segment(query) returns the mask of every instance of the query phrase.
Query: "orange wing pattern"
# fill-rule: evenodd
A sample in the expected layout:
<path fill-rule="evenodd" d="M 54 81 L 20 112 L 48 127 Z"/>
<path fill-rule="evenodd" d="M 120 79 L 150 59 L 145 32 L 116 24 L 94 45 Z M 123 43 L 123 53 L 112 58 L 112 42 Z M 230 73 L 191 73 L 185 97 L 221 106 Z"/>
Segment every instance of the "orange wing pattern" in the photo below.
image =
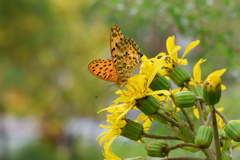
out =
<path fill-rule="evenodd" d="M 132 73 L 137 67 L 140 63 L 142 55 L 143 55 L 141 52 L 139 47 L 133 39 L 124 37 L 121 32 L 120 28 L 115 24 L 113 24 L 111 28 L 110 39 L 110 46 L 112 58 L 107 60 L 96 60 L 91 62 L 88 67 L 90 72 L 97 77 L 107 81 L 114 82 L 116 83 L 115 86 L 120 87 L 124 86 L 126 84 Z"/>
<path fill-rule="evenodd" d="M 107 81 L 113 82 L 117 82 L 118 78 L 118 76 L 114 67 L 113 68 L 113 64 L 112 59 L 103 60 L 99 59 L 100 60 L 95 60 L 90 63 L 88 67 L 90 72 L 97 77 Z"/>

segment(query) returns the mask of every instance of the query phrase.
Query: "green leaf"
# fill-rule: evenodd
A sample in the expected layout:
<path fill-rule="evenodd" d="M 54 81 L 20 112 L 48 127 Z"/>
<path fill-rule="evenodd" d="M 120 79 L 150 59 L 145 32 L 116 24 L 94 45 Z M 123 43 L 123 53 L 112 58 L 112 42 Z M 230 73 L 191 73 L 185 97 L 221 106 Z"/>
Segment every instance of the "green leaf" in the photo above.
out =
<path fill-rule="evenodd" d="M 230 153 L 231 142 L 229 138 L 223 146 L 222 149 L 222 160 L 232 160 L 231 155 L 230 157 L 231 151 Z"/>

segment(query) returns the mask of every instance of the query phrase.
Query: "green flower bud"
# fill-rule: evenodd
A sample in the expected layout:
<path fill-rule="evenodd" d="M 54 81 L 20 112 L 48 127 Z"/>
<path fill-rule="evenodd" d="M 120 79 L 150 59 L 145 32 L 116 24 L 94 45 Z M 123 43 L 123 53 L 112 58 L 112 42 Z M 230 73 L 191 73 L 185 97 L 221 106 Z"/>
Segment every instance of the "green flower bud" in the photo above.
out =
<path fill-rule="evenodd" d="M 160 90 L 169 90 L 171 86 L 171 84 L 168 79 L 167 79 L 163 76 L 160 74 L 158 72 L 149 86 L 149 88 L 153 90 L 153 91 Z"/>
<path fill-rule="evenodd" d="M 170 70 L 168 70 L 166 69 L 168 73 L 168 75 L 167 76 L 171 78 L 174 83 L 179 87 L 183 87 L 185 82 L 186 82 L 190 81 L 191 77 L 191 76 L 181 65 L 177 64 Z"/>
<path fill-rule="evenodd" d="M 148 143 L 145 147 L 145 148 L 147 152 L 148 156 L 153 157 L 164 157 L 168 155 L 168 151 L 167 153 L 166 149 L 168 146 L 169 145 L 165 142 L 158 140 L 154 140 L 156 141 L 152 141 Z"/>
<path fill-rule="evenodd" d="M 240 123 L 236 121 L 232 120 L 234 121 L 229 122 L 225 127 L 225 133 L 232 139 L 237 142 L 240 142 Z"/>
<path fill-rule="evenodd" d="M 220 101 L 221 95 L 221 79 L 217 76 L 213 74 L 210 74 L 205 81 L 203 87 L 203 98 L 206 103 L 210 105 L 214 105 L 218 103 Z"/>
<path fill-rule="evenodd" d="M 195 144 L 199 146 L 201 148 L 208 148 L 210 145 L 212 141 L 213 136 L 213 132 L 212 129 L 206 126 L 202 126 L 198 129 L 195 139 Z"/>
<path fill-rule="evenodd" d="M 227 134 L 224 132 L 225 131 L 220 128 L 218 128 L 219 137 L 225 139 L 227 139 Z"/>
<path fill-rule="evenodd" d="M 135 100 L 137 101 L 136 106 L 146 115 L 151 115 L 155 113 L 156 113 L 159 108 L 159 104 L 158 100 L 153 97 L 153 96 L 150 95 L 143 98 Z"/>
<path fill-rule="evenodd" d="M 127 124 L 122 128 L 122 132 L 121 135 L 127 138 L 132 140 L 137 141 L 141 139 L 141 136 L 143 132 L 143 126 L 139 123 L 133 121 L 129 119 L 126 119 Z"/>
<path fill-rule="evenodd" d="M 180 91 L 182 92 L 178 92 L 174 95 L 173 99 L 176 106 L 180 108 L 186 108 L 191 107 L 195 105 L 195 98 L 194 94 L 190 91 Z"/>

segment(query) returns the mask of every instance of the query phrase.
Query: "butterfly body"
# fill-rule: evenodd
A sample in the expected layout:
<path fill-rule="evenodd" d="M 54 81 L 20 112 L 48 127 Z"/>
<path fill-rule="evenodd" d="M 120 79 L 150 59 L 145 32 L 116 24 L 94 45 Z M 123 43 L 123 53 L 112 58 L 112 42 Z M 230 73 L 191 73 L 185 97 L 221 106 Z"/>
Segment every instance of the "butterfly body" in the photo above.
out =
<path fill-rule="evenodd" d="M 90 72 L 97 77 L 107 81 L 114 82 L 116 87 L 121 87 L 125 85 L 130 77 L 132 73 L 137 67 L 140 64 L 142 55 L 143 55 L 140 50 L 139 46 L 137 46 L 136 42 L 131 38 L 127 38 L 123 36 L 119 27 L 115 24 L 113 24 L 111 29 L 110 38 L 110 48 L 112 57 L 111 59 L 103 60 L 99 59 L 91 62 L 88 67 Z"/>

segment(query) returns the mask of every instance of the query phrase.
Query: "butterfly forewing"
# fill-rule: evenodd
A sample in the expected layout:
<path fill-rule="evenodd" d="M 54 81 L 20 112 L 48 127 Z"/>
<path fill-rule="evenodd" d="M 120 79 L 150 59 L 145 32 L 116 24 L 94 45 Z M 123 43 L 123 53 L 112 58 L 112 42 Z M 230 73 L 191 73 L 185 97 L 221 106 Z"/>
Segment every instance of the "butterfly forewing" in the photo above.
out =
<path fill-rule="evenodd" d="M 94 75 L 97 77 L 107 81 L 114 82 L 116 82 L 118 79 L 118 74 L 117 74 L 115 69 L 113 65 L 112 59 L 103 60 L 99 59 L 100 60 L 95 60 L 91 62 L 88 66 L 89 71 Z"/>
<path fill-rule="evenodd" d="M 119 25 L 113 24 L 111 28 L 110 37 L 110 48 L 112 57 L 114 64 L 115 68 L 116 66 L 116 62 L 117 48 L 117 44 L 121 42 L 121 41 L 126 38 L 122 35 L 120 28 L 117 26 Z"/>

